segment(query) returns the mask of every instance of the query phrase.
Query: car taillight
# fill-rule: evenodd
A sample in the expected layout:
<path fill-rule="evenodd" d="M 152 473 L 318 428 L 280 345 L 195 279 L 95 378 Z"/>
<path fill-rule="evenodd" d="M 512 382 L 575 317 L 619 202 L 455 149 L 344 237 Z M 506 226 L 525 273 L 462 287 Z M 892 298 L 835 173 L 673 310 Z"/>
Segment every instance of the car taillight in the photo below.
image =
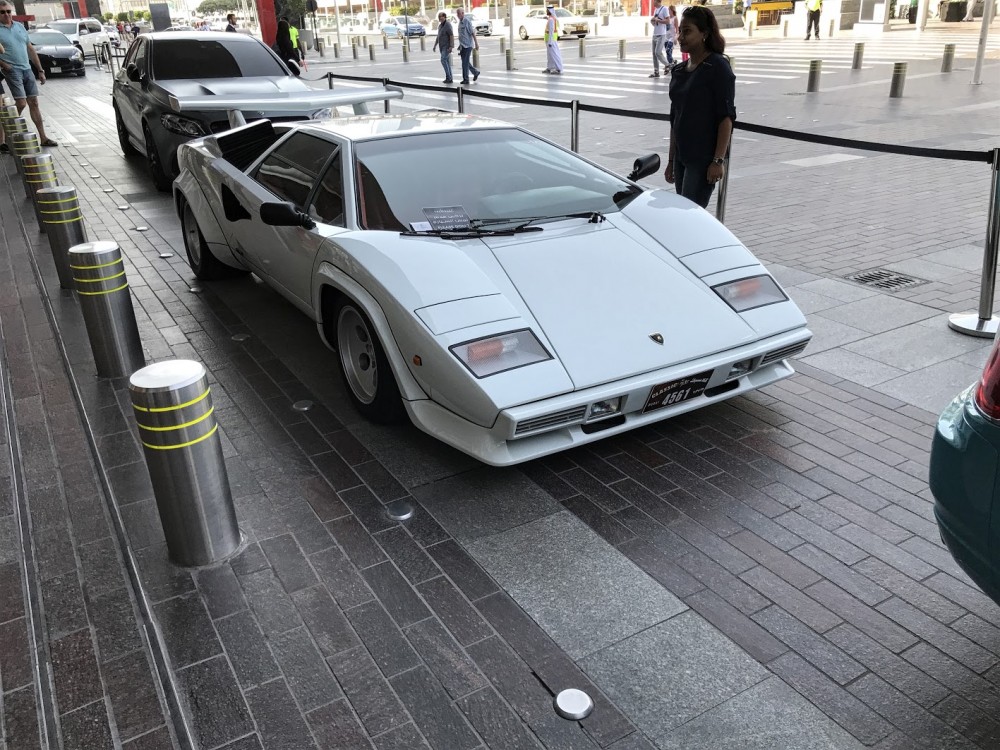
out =
<path fill-rule="evenodd" d="M 1000 336 L 994 343 L 987 361 L 980 381 L 975 392 L 975 401 L 980 410 L 988 417 L 1000 420 Z"/>

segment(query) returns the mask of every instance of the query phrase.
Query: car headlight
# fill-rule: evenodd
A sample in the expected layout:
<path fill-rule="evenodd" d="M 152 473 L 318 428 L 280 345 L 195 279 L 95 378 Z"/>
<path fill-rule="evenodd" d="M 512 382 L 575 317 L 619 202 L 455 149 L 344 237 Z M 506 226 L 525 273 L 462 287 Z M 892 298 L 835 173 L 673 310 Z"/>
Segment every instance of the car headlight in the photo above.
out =
<path fill-rule="evenodd" d="M 83 54 L 78 50 L 74 50 L 69 59 L 73 61 L 79 60 L 83 58 Z"/>
<path fill-rule="evenodd" d="M 176 134 L 193 137 L 199 137 L 207 134 L 202 124 L 196 120 L 170 113 L 161 114 L 161 123 L 166 130 Z"/>
<path fill-rule="evenodd" d="M 530 329 L 521 329 L 470 341 L 455 345 L 449 348 L 453 353 L 478 379 L 519 367 L 551 359 L 551 356 Z"/>
<path fill-rule="evenodd" d="M 310 115 L 310 119 L 315 120 L 323 120 L 334 119 L 338 117 L 338 111 L 336 107 L 325 107 L 311 112 Z"/>
<path fill-rule="evenodd" d="M 765 274 L 724 283 L 711 287 L 735 312 L 742 312 L 756 308 L 789 300 L 771 276 Z"/>

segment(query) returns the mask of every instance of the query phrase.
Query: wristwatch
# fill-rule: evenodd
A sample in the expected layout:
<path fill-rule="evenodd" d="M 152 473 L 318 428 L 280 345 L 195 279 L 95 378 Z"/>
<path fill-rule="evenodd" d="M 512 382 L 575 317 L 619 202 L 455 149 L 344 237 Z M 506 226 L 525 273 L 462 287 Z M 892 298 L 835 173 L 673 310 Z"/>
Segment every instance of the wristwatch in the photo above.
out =
<path fill-rule="evenodd" d="M 713 157 L 712 162 L 714 164 L 720 165 L 724 165 L 725 161 L 726 160 L 722 157 Z"/>

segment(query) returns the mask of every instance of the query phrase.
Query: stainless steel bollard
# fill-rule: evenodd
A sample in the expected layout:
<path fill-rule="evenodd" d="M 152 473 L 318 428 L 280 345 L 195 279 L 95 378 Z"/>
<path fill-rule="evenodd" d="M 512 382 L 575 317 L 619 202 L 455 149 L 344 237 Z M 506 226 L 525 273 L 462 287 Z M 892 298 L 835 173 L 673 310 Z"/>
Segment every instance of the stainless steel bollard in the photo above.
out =
<path fill-rule="evenodd" d="M 902 98 L 907 66 L 907 62 L 896 62 L 893 66 L 889 97 L 892 98 Z"/>
<path fill-rule="evenodd" d="M 382 38 L 383 40 L 383 48 L 385 49 L 389 49 L 389 41 L 387 35 L 383 34 Z"/>
<path fill-rule="evenodd" d="M 513 71 L 513 49 L 509 49 L 505 51 L 506 63 L 506 71 Z"/>
<path fill-rule="evenodd" d="M 73 274 L 69 266 L 68 250 L 72 247 L 87 242 L 86 231 L 75 187 L 67 186 L 39 189 L 35 197 L 49 243 L 61 288 L 74 289 Z"/>
<path fill-rule="evenodd" d="M 460 85 L 456 90 L 457 98 L 457 109 L 458 113 L 464 113 L 465 111 L 464 99 L 465 91 Z"/>
<path fill-rule="evenodd" d="M 336 42 L 333 45 L 334 58 L 339 60 L 340 56 L 340 44 Z"/>
<path fill-rule="evenodd" d="M 807 92 L 818 92 L 822 66 L 822 60 L 811 60 L 810 62 L 807 83 Z"/>
<path fill-rule="evenodd" d="M 145 361 L 120 248 L 116 242 L 98 241 L 76 245 L 68 250 L 68 259 L 99 377 L 125 377 L 145 366 Z"/>
<path fill-rule="evenodd" d="M 362 48 L 368 48 L 369 44 L 368 43 L 368 39 L 367 35 L 360 37 L 361 43 Z"/>
<path fill-rule="evenodd" d="M 648 37 L 649 35 L 649 30 L 650 24 L 647 22 L 643 24 L 644 36 Z"/>
<path fill-rule="evenodd" d="M 409 61 L 409 50 L 405 43 L 402 47 L 402 59 L 405 64 Z"/>
<path fill-rule="evenodd" d="M 420 43 L 420 50 L 422 51 L 426 51 L 426 37 L 422 35 L 419 39 Z M 477 53 L 478 55 L 478 50 Z"/>
<path fill-rule="evenodd" d="M 32 202 L 39 229 L 42 233 L 46 233 L 46 227 L 43 221 L 36 195 L 38 190 L 58 186 L 58 181 L 54 166 L 54 162 L 51 154 L 42 153 L 23 157 L 22 161 L 24 182 L 27 193 Z"/>
<path fill-rule="evenodd" d="M 506 40 L 504 37 L 500 37 L 499 42 L 500 50 L 500 54 L 504 56 L 506 49 Z"/>
<path fill-rule="evenodd" d="M 831 18 L 829 22 L 828 33 L 828 38 L 832 38 L 834 34 L 835 28 L 835 19 Z"/>
<path fill-rule="evenodd" d="M 754 25 L 752 19 L 748 19 L 746 27 L 747 37 L 753 37 Z"/>
<path fill-rule="evenodd" d="M 578 153 L 579 149 L 579 100 L 575 99 L 570 101 L 571 107 L 571 141 L 570 148 L 574 153 Z"/>
<path fill-rule="evenodd" d="M 129 390 L 141 442 L 170 556 L 175 563 L 184 566 L 201 566 L 219 562 L 237 551 L 241 541 L 206 371 L 202 364 L 188 360 L 172 360 L 149 365 L 132 374 L 129 381 Z"/>
<path fill-rule="evenodd" d="M 626 40 L 620 38 L 618 45 L 618 59 L 622 61 L 626 60 Z"/>
<path fill-rule="evenodd" d="M 358 48 L 357 42 L 352 42 L 352 56 L 356 61 L 359 57 Z"/>
<path fill-rule="evenodd" d="M 9 145 L 18 174 L 23 177 L 23 172 L 22 157 L 42 153 L 37 134 L 32 131 L 25 132 L 17 132 L 12 135 L 9 140 Z"/>
<path fill-rule="evenodd" d="M 865 42 L 857 42 L 854 46 L 854 52 L 852 64 L 852 70 L 860 70 L 862 66 L 865 46 Z"/>
<path fill-rule="evenodd" d="M 0 107 L 0 127 L 2 127 L 6 136 L 9 137 L 12 132 L 18 132 L 10 130 L 10 120 L 11 120 L 19 116 L 15 104 L 8 104 Z"/>
<path fill-rule="evenodd" d="M 369 52 L 370 61 L 374 62 L 376 59 L 376 47 L 373 45 L 368 46 Z"/>
<path fill-rule="evenodd" d="M 581 59 L 586 57 L 586 52 L 585 39 L 581 37 L 579 40 L 579 56 Z"/>
<path fill-rule="evenodd" d="M 943 57 L 942 59 L 941 72 L 944 73 L 952 72 L 956 46 L 953 42 L 948 44 L 945 44 Z"/>
<path fill-rule="evenodd" d="M 790 22 L 787 18 L 783 20 L 782 27 L 783 37 L 787 38 L 789 31 Z"/>

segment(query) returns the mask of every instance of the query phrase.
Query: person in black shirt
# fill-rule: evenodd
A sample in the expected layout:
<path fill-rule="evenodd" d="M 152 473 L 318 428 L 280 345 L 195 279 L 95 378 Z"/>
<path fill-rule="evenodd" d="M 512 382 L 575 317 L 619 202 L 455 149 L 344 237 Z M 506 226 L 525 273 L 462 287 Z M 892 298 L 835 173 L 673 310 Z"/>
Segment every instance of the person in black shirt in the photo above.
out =
<path fill-rule="evenodd" d="M 236 15 L 231 13 L 227 15 L 227 25 L 225 31 L 234 33 L 238 32 L 236 24 Z"/>
<path fill-rule="evenodd" d="M 712 11 L 702 6 L 693 6 L 684 11 L 679 27 L 678 38 L 681 50 L 689 55 L 688 61 L 673 66 L 669 91 L 671 132 L 669 156 L 664 175 L 667 182 L 676 185 L 676 192 L 706 208 L 716 184 L 724 175 L 725 161 L 736 116 L 735 103 L 735 77 L 727 58 L 723 54 L 725 42 Z"/>

